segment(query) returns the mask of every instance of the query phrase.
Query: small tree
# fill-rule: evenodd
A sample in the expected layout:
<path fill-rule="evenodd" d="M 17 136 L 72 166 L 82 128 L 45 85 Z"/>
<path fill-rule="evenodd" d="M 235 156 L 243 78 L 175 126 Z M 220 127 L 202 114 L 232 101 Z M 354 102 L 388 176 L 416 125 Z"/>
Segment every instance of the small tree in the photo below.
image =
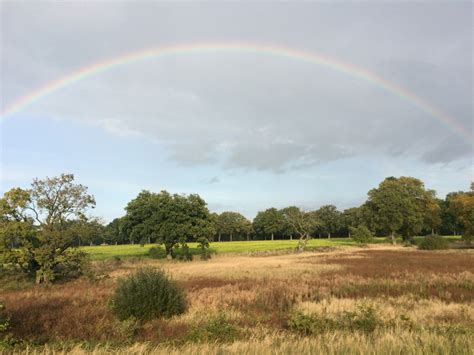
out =
<path fill-rule="evenodd" d="M 298 246 L 298 251 L 302 251 L 304 250 L 309 239 L 310 239 L 311 233 L 319 224 L 316 214 L 313 212 L 307 212 L 300 210 L 298 207 L 292 206 L 283 210 L 283 215 L 285 219 L 286 223 L 290 225 L 299 237 Z"/>
<path fill-rule="evenodd" d="M 361 245 L 366 245 L 371 242 L 374 237 L 373 233 L 365 226 L 361 225 L 362 226 L 354 227 L 350 227 L 351 236 L 355 242 Z"/>

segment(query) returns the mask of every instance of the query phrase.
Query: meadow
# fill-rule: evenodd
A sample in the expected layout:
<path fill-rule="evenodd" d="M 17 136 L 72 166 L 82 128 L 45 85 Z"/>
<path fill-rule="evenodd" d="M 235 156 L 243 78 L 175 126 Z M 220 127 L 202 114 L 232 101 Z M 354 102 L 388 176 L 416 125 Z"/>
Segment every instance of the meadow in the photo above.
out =
<path fill-rule="evenodd" d="M 214 242 L 210 243 L 210 251 L 215 254 L 232 253 L 244 253 L 267 252 L 288 250 L 287 251 L 295 250 L 298 244 L 297 240 L 254 240 L 250 241 Z M 104 260 L 112 258 L 142 257 L 147 256 L 150 248 L 158 246 L 155 244 L 147 244 L 143 245 L 135 244 L 127 244 L 125 245 L 110 245 L 88 246 L 81 247 L 81 249 L 88 253 L 92 260 Z M 322 239 L 312 239 L 308 241 L 307 248 L 333 247 L 342 246 L 358 246 L 351 238 L 332 238 L 330 239 L 324 238 Z M 371 244 L 379 244 L 388 243 L 387 238 L 374 238 Z M 197 243 L 188 243 L 191 253 L 198 254 Z M 460 240 L 461 236 L 444 236 L 451 242 L 455 242 Z M 161 250 L 162 257 L 165 257 L 165 251 Z M 415 237 L 415 242 L 423 237 Z M 402 242 L 399 238 L 398 243 Z"/>
<path fill-rule="evenodd" d="M 145 254 L 149 246 L 106 246 L 85 248 L 95 259 L 91 276 L 46 287 L 25 286 L 14 289 L 1 289 L 1 297 L 11 318 L 10 325 L 11 338 L 29 341 L 16 346 L 27 353 L 96 353 L 147 354 L 152 353 L 175 354 L 268 354 L 368 354 L 373 353 L 396 354 L 471 354 L 474 347 L 474 252 L 470 250 L 425 251 L 379 243 L 362 248 L 352 245 L 350 239 L 312 240 L 313 250 L 295 254 L 292 241 L 212 243 L 217 252 L 211 260 L 186 262 L 136 257 Z M 117 280 L 145 266 L 163 269 L 187 291 L 188 308 L 185 313 L 167 320 L 159 319 L 143 322 L 132 319 L 120 322 L 113 315 L 107 301 L 117 285 Z M 113 258 L 117 255 L 135 257 Z M 4 348 L 8 354 L 13 348 Z"/>

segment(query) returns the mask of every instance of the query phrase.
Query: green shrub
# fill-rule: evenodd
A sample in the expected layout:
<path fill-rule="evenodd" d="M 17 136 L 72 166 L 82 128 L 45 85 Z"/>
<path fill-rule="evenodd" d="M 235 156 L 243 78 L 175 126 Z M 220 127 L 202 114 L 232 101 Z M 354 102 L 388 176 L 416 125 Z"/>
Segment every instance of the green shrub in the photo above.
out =
<path fill-rule="evenodd" d="M 326 314 L 305 314 L 299 311 L 295 312 L 289 316 L 288 326 L 291 330 L 304 335 L 312 335 L 336 331 L 344 331 L 370 333 L 374 332 L 377 328 L 381 326 L 382 322 L 379 318 L 375 309 L 371 306 L 359 305 L 354 312 L 343 312 L 331 317 Z"/>
<path fill-rule="evenodd" d="M 57 260 L 58 262 L 53 269 L 54 273 L 53 279 L 65 280 L 72 279 L 85 275 L 90 275 L 91 271 L 91 266 L 89 256 L 86 252 L 80 250 L 72 249 L 63 253 Z"/>
<path fill-rule="evenodd" d="M 365 245 L 369 243 L 373 240 L 374 236 L 372 232 L 366 227 L 366 226 L 363 225 L 356 227 L 350 227 L 351 235 L 352 239 L 357 243 L 361 245 Z"/>
<path fill-rule="evenodd" d="M 207 342 L 205 343 L 214 342 L 231 342 L 235 341 L 238 337 L 240 333 L 238 328 L 229 321 L 224 313 L 220 312 L 218 315 L 212 318 L 204 324 L 200 323 L 193 327 L 193 328 L 188 335 L 188 340 L 195 342 Z"/>
<path fill-rule="evenodd" d="M 440 236 L 428 236 L 423 238 L 421 242 L 419 243 L 418 248 L 424 250 L 439 250 L 448 249 L 449 247 L 449 243 L 447 240 Z"/>
<path fill-rule="evenodd" d="M 0 334 L 1 334 L 7 331 L 9 326 L 9 319 L 5 313 L 5 307 L 1 302 L 0 305 Z"/>
<path fill-rule="evenodd" d="M 198 249 L 200 249 L 200 256 L 201 260 L 207 260 L 211 259 L 211 254 L 209 251 L 210 244 L 208 239 L 204 237 L 201 237 L 196 240 L 198 244 Z"/>
<path fill-rule="evenodd" d="M 184 312 L 186 308 L 186 298 L 183 290 L 161 270 L 157 270 L 150 268 L 144 268 L 131 275 L 120 280 L 117 288 L 111 299 L 111 306 L 114 313 L 121 321 L 133 317 L 139 320 L 147 320 L 155 318 L 167 318 Z"/>
<path fill-rule="evenodd" d="M 191 261 L 193 260 L 193 256 L 190 251 L 189 247 L 186 243 L 182 243 L 180 247 L 176 248 L 177 250 L 176 254 L 175 252 L 176 258 L 177 259 L 183 261 Z"/>
<path fill-rule="evenodd" d="M 148 253 L 150 258 L 155 259 L 163 258 L 165 255 L 164 249 L 160 247 L 153 247 L 151 248 L 150 248 Z"/>

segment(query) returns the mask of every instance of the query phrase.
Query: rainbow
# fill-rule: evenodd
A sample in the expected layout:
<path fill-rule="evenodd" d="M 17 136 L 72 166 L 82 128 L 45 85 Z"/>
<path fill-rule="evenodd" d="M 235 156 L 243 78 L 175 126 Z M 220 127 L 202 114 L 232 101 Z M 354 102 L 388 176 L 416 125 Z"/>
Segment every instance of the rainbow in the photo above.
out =
<path fill-rule="evenodd" d="M 142 50 L 92 64 L 78 69 L 62 77 L 47 83 L 33 91 L 29 94 L 20 98 L 9 105 L 0 113 L 0 118 L 4 119 L 11 116 L 32 105 L 36 102 L 64 88 L 72 85 L 79 81 L 122 66 L 148 60 L 160 58 L 165 56 L 206 53 L 232 52 L 276 56 L 305 62 L 325 67 L 358 79 L 363 80 L 397 96 L 401 99 L 408 102 L 440 122 L 446 125 L 456 133 L 471 143 L 474 141 L 471 133 L 455 119 L 407 89 L 389 81 L 365 69 L 343 61 L 325 56 L 320 54 L 273 45 L 254 44 L 237 42 L 233 43 L 206 42 L 202 43 L 181 44 Z"/>

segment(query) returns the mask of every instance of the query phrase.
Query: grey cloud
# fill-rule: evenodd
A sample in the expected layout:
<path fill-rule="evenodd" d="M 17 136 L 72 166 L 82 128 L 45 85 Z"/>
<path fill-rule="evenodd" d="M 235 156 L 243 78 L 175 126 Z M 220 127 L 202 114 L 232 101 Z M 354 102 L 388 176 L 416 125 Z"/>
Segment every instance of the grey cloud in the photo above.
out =
<path fill-rule="evenodd" d="M 98 126 L 115 135 L 148 139 L 157 143 L 157 149 L 164 148 L 171 160 L 183 165 L 218 165 L 230 169 L 243 169 L 280 172 L 352 156 L 378 154 L 390 156 L 411 155 L 429 163 L 448 162 L 472 155 L 472 143 L 464 142 L 445 126 L 409 103 L 376 87 L 333 70 L 286 58 L 266 55 L 234 53 L 171 56 L 121 67 L 84 80 L 31 106 L 24 114 L 76 120 Z M 87 64 L 143 48 L 179 42 L 233 40 L 271 43 L 323 53 L 364 67 L 412 90 L 428 101 L 446 110 L 467 130 L 472 126 L 472 61 L 471 22 L 468 4 L 391 4 L 379 5 L 357 4 L 237 4 L 163 4 L 141 3 L 137 6 L 115 3 L 88 3 L 84 5 L 7 3 L 2 10 L 2 34 L 3 102 L 9 102 L 41 84 Z"/>

